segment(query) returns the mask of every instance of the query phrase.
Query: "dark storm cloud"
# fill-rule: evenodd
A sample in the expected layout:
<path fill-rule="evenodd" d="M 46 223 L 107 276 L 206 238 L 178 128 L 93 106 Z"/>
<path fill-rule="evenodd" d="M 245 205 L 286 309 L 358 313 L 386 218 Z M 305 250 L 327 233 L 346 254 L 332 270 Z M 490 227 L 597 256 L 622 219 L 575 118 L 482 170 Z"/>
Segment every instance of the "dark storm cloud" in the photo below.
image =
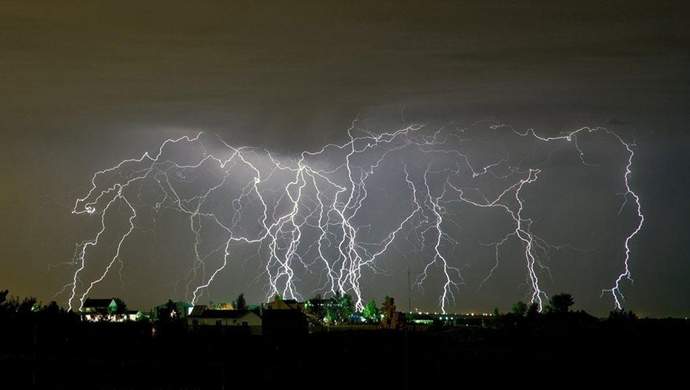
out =
<path fill-rule="evenodd" d="M 396 127 L 404 121 L 423 121 L 432 125 L 465 124 L 492 117 L 520 128 L 534 127 L 548 133 L 578 126 L 608 124 L 639 144 L 633 184 L 639 187 L 650 221 L 637 243 L 638 257 L 632 262 L 637 284 L 627 291 L 633 308 L 653 314 L 682 314 L 690 310 L 687 251 L 688 179 L 686 155 L 690 70 L 686 6 L 680 1 L 549 2 L 545 1 L 433 2 L 179 2 L 4 1 L 0 5 L 0 127 L 3 137 L 0 149 L 2 167 L 0 249 L 3 266 L 0 283 L 19 294 L 34 294 L 47 300 L 67 276 L 67 269 L 47 267 L 70 259 L 73 244 L 89 231 L 69 214 L 75 194 L 83 191 L 92 171 L 155 147 L 162 138 L 201 129 L 217 132 L 233 143 L 252 143 L 288 153 L 341 139 L 354 116 L 373 127 Z"/>

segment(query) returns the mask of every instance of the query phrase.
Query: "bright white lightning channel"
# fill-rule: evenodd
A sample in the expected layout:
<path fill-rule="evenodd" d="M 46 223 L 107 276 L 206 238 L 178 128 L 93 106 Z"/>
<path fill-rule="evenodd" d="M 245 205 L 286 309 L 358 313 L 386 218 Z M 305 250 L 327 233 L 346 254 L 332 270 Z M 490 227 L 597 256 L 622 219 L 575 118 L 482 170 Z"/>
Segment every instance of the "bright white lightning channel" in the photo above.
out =
<path fill-rule="evenodd" d="M 296 268 L 315 269 L 323 276 L 321 291 L 327 295 L 352 293 L 357 310 L 362 310 L 365 294 L 360 283 L 364 272 L 380 272 L 378 261 L 406 231 L 421 243 L 419 258 L 428 258 L 418 279 L 421 286 L 433 272 L 441 279 L 439 305 L 442 312 L 446 312 L 463 280 L 459 269 L 451 264 L 445 246 L 459 244 L 447 232 L 447 208 L 456 203 L 479 208 L 498 208 L 513 221 L 509 233 L 495 242 L 496 263 L 484 280 L 489 279 L 498 265 L 499 250 L 508 240 L 517 240 L 525 263 L 530 301 L 542 309 L 548 296 L 539 283 L 539 270 L 548 268 L 539 259 L 551 246 L 532 232 L 533 221 L 526 215 L 522 190 L 536 181 L 544 168 L 508 166 L 507 157 L 501 157 L 477 169 L 464 142 L 454 143 L 449 140 L 460 135 L 438 131 L 426 136 L 422 125 L 415 125 L 376 134 L 357 129 L 355 121 L 345 143 L 325 145 L 316 151 L 304 151 L 293 159 L 280 159 L 267 150 L 248 146 L 234 146 L 205 133 L 165 140 L 154 154 L 145 153 L 138 158 L 124 160 L 115 166 L 94 173 L 89 191 L 74 202 L 73 214 L 99 215 L 100 227 L 93 237 L 80 243 L 75 256 L 75 270 L 67 286 L 69 309 L 80 309 L 89 293 L 107 277 L 116 262 L 122 262 L 122 251 L 135 231 L 139 208 L 148 207 L 156 212 L 163 209 L 176 211 L 187 218 L 193 241 L 193 260 L 186 282 L 188 298 L 195 304 L 233 259 L 233 249 L 238 245 L 257 245 L 256 257 L 264 260 L 268 299 L 275 295 L 296 299 L 304 298 Z M 624 298 L 620 283 L 630 279 L 631 242 L 643 227 L 644 219 L 640 198 L 630 185 L 634 155 L 634 146 L 609 129 L 584 127 L 556 137 L 542 137 L 531 130 L 513 133 L 520 137 L 530 137 L 541 143 L 572 142 L 582 163 L 587 164 L 577 137 L 592 133 L 603 133 L 614 138 L 628 154 L 623 181 L 625 189 L 621 211 L 632 200 L 639 221 L 624 241 L 623 270 L 603 293 L 611 293 L 616 309 L 621 309 Z M 358 218 L 367 213 L 368 197 L 386 163 L 398 168 L 401 182 L 409 192 L 400 192 L 402 216 L 389 230 L 360 223 Z M 105 234 L 114 230 L 109 224 L 112 214 L 123 205 L 128 214 L 128 229 L 116 238 L 114 252 L 93 280 L 84 280 L 90 251 L 99 246 Z M 174 179 L 205 168 L 220 172 L 215 182 L 191 196 L 178 187 Z M 465 182 L 487 177 L 496 179 L 505 186 L 492 200 L 480 192 L 480 198 L 470 196 Z M 228 219 L 212 209 L 210 199 L 227 191 L 227 183 L 245 178 L 238 195 L 226 201 L 233 213 Z M 224 233 L 223 245 L 204 255 L 200 249 L 205 231 L 211 227 Z M 192 162 L 182 163 L 171 156 L 169 148 L 200 148 L 204 151 Z M 151 182 L 160 193 L 152 206 L 139 200 L 141 184 Z M 222 253 L 222 263 L 208 272 L 206 261 L 213 253 Z M 372 230 L 383 239 L 371 241 L 368 236 Z M 249 229 L 246 217 L 256 213 Z M 505 126 L 495 125 L 492 130 L 500 130 Z M 209 144 L 216 145 L 210 153 Z M 276 181 L 284 182 L 276 188 Z"/>

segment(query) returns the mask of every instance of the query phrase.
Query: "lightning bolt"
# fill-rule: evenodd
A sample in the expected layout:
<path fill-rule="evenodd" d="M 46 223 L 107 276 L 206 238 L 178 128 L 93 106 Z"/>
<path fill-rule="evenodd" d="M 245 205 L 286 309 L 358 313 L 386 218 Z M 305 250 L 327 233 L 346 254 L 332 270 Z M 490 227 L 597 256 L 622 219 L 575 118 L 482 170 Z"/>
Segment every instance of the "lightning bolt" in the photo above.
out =
<path fill-rule="evenodd" d="M 602 293 L 609 292 L 612 296 L 614 301 L 614 305 L 617 310 L 621 310 L 624 297 L 621 291 L 621 284 L 624 279 L 633 281 L 629 263 L 631 256 L 630 242 L 641 230 L 645 221 L 645 217 L 643 213 L 639 195 L 630 187 L 630 177 L 632 174 L 632 167 L 635 154 L 633 148 L 634 144 L 628 143 L 618 134 L 608 129 L 601 127 L 582 127 L 564 135 L 552 137 L 543 137 L 538 135 L 531 129 L 523 133 L 515 132 L 521 136 L 526 136 L 531 135 L 542 142 L 565 141 L 574 143 L 581 161 L 584 165 L 589 165 L 585 159 L 585 154 L 579 146 L 577 137 L 582 133 L 588 133 L 603 132 L 615 138 L 621 146 L 623 146 L 628 154 L 623 180 L 625 189 L 623 196 L 623 202 L 620 207 L 619 215 L 627 204 L 629 198 L 632 198 L 635 204 L 635 211 L 638 218 L 638 222 L 635 227 L 625 238 L 624 242 L 625 254 L 623 263 L 624 267 L 623 271 L 616 278 L 612 287 L 608 289 L 603 289 Z"/>
<path fill-rule="evenodd" d="M 405 230 L 408 242 L 418 242 L 420 252 L 429 248 L 431 254 L 418 279 L 419 287 L 438 268 L 442 281 L 439 303 L 442 312 L 446 312 L 463 280 L 459 268 L 451 264 L 445 246 L 457 246 L 458 242 L 446 232 L 448 207 L 457 204 L 473 207 L 502 209 L 512 222 L 510 233 L 495 242 L 495 264 L 481 284 L 489 279 L 499 264 L 499 250 L 508 240 L 517 239 L 522 248 L 531 300 L 542 309 L 547 295 L 540 286 L 539 269 L 549 269 L 540 259 L 552 246 L 532 232 L 533 221 L 526 214 L 523 188 L 536 182 L 543 167 L 509 167 L 507 155 L 483 165 L 477 164 L 462 147 L 467 140 L 456 134 L 438 130 L 428 135 L 423 132 L 424 126 L 415 124 L 396 130 L 374 133 L 361 129 L 354 120 L 343 143 L 326 144 L 314 151 L 303 151 L 294 158 L 278 158 L 268 150 L 247 146 L 234 146 L 217 137 L 203 133 L 165 140 L 154 154 L 145 153 L 138 158 L 124 160 L 113 167 L 94 172 L 87 193 L 76 200 L 72 212 L 77 215 L 99 215 L 100 227 L 93 237 L 78 244 L 74 259 L 75 269 L 70 282 L 63 288 L 70 293 L 67 301 L 69 309 L 80 309 L 89 293 L 107 277 L 115 263 L 123 264 L 122 251 L 136 227 L 137 210 L 148 205 L 141 198 L 142 185 L 152 182 L 160 195 L 151 208 L 155 213 L 169 209 L 186 217 L 192 238 L 192 265 L 185 276 L 186 294 L 194 305 L 234 259 L 233 250 L 237 245 L 255 245 L 257 258 L 263 259 L 268 299 L 275 295 L 302 300 L 300 270 L 320 275 L 322 291 L 329 295 L 352 293 L 357 310 L 362 310 L 365 293 L 360 282 L 364 272 L 382 273 L 378 259 L 385 255 Z M 630 243 L 641 230 L 644 222 L 640 199 L 630 186 L 634 156 L 634 146 L 615 133 L 604 128 L 581 128 L 560 136 L 542 137 L 531 130 L 512 133 L 544 143 L 572 142 L 581 162 L 589 166 L 577 137 L 587 133 L 603 132 L 615 138 L 628 154 L 624 177 L 625 192 L 621 212 L 631 200 L 636 206 L 639 222 L 625 240 L 624 270 L 615 280 L 613 287 L 604 290 L 612 295 L 617 308 L 622 308 L 621 282 L 632 279 L 629 265 L 631 257 Z M 401 216 L 388 230 L 360 222 L 361 216 L 366 215 L 370 191 L 377 188 L 377 176 L 384 166 L 398 171 L 409 193 L 401 193 Z M 92 268 L 88 255 L 114 227 L 108 227 L 117 205 L 128 212 L 128 227 L 117 239 L 114 253 L 92 281 L 84 281 L 86 270 Z M 477 188 L 465 185 L 485 177 L 509 182 L 492 200 Z M 192 194 L 179 183 L 190 183 L 199 171 L 213 172 L 213 180 L 200 191 Z M 201 153 L 192 161 L 182 162 L 172 156 L 172 147 L 200 148 Z M 205 237 L 213 229 L 223 232 L 223 242 L 204 253 Z M 214 209 L 218 197 L 233 211 L 230 217 Z M 222 252 L 220 265 L 210 267 L 207 260 Z M 228 199 L 229 188 L 239 188 L 239 193 Z M 507 169 L 506 175 L 497 173 L 499 169 Z M 427 166 L 421 174 L 419 165 Z M 373 234 L 381 238 L 371 240 Z"/>

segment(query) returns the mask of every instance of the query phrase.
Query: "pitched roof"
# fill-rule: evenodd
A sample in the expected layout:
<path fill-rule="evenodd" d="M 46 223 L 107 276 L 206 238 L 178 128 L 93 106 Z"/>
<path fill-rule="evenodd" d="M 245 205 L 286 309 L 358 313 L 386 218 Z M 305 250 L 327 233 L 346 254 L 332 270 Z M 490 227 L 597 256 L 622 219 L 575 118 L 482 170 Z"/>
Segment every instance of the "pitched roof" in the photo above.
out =
<path fill-rule="evenodd" d="M 207 310 L 207 306 L 205 305 L 194 305 L 192 310 L 189 314 L 190 317 L 201 317 L 206 310 Z"/>
<path fill-rule="evenodd" d="M 177 309 L 183 308 L 184 309 L 189 308 L 195 306 L 190 303 L 183 301 L 176 301 L 172 302 L 176 308 Z M 156 309 L 162 309 L 167 308 L 167 306 L 169 302 L 166 302 L 155 306 Z"/>
<path fill-rule="evenodd" d="M 99 299 L 87 298 L 84 302 L 83 307 L 94 308 L 104 307 L 108 307 L 114 299 L 114 298 Z"/>

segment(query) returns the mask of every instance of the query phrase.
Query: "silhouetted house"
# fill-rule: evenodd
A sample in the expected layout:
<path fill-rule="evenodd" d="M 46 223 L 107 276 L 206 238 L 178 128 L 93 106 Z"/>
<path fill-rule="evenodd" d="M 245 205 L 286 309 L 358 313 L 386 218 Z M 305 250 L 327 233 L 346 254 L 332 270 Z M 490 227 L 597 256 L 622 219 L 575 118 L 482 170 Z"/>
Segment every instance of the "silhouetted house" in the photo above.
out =
<path fill-rule="evenodd" d="M 212 304 L 211 303 L 210 308 L 214 310 L 234 310 L 236 309 L 234 303 L 222 302 L 220 303 Z"/>
<path fill-rule="evenodd" d="M 115 322 L 134 321 L 139 319 L 143 316 L 141 312 L 137 311 L 128 311 L 123 301 L 118 298 L 97 299 L 87 298 L 80 309 L 82 320 L 94 322 L 104 321 L 111 322 Z"/>
<path fill-rule="evenodd" d="M 301 310 L 295 309 L 290 310 L 280 309 L 275 310 L 263 310 L 263 334 L 271 336 L 306 334 L 308 333 L 308 324 L 306 315 Z"/>
<path fill-rule="evenodd" d="M 209 309 L 203 305 L 196 305 L 192 310 L 189 316 L 187 316 L 187 325 L 193 328 L 206 327 L 238 328 L 235 330 L 246 330 L 248 334 L 259 335 L 262 333 L 262 319 L 257 313 L 247 310 L 219 310 Z"/>
<path fill-rule="evenodd" d="M 273 301 L 266 304 L 266 310 L 296 310 L 303 311 L 305 304 L 297 301 L 293 299 L 288 299 L 284 300 L 277 296 Z"/>
<path fill-rule="evenodd" d="M 188 317 L 200 317 L 205 311 L 209 309 L 208 306 L 204 305 L 194 305 L 188 315 Z"/>
<path fill-rule="evenodd" d="M 190 314 L 193 307 L 191 304 L 183 301 L 178 301 L 176 302 L 170 301 L 164 304 L 156 306 L 154 309 L 155 319 L 161 319 L 165 318 L 168 319 L 185 318 L 189 314 Z"/>

